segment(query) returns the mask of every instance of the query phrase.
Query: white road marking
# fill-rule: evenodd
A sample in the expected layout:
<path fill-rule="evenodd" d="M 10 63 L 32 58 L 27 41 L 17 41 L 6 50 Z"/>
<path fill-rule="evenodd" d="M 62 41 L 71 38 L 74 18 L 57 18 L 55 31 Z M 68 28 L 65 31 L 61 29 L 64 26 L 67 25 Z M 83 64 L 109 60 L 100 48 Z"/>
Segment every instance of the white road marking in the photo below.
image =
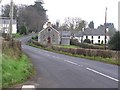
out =
<path fill-rule="evenodd" d="M 119 80 L 112 77 L 104 74 L 95 70 L 92 69 L 87 67 L 86 69 L 93 72 L 103 76 L 108 78 L 117 82 L 119 82 Z M 64 60 L 64 61 L 72 64 L 78 66 L 83 67 L 83 65 L 80 65 L 74 62 L 68 60 Z M 62 58 L 55 56 L 51 56 L 54 58 L 56 58 L 60 59 Z M 51 55 L 47 54 L 45 55 L 49 56 Z"/>
<path fill-rule="evenodd" d="M 79 65 L 77 66 L 83 67 L 83 65 Z"/>
<path fill-rule="evenodd" d="M 33 85 L 23 85 L 22 88 L 22 90 L 35 90 L 35 86 Z"/>
<path fill-rule="evenodd" d="M 72 64 L 77 65 L 79 65 L 77 63 L 67 60 L 63 60 L 65 61 Z"/>
<path fill-rule="evenodd" d="M 119 80 L 112 77 L 104 74 L 95 70 L 94 70 L 90 68 L 85 68 L 88 70 L 98 74 L 108 78 L 117 82 L 119 81 Z"/>

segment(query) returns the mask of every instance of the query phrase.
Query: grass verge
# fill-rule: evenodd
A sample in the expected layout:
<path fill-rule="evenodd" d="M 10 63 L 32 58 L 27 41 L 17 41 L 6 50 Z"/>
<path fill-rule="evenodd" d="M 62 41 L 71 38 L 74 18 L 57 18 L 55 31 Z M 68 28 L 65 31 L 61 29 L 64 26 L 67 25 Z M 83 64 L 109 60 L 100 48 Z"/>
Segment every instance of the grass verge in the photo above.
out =
<path fill-rule="evenodd" d="M 78 46 L 72 45 L 57 45 L 57 47 L 68 48 L 80 48 Z"/>
<path fill-rule="evenodd" d="M 16 84 L 21 83 L 25 81 L 31 77 L 33 73 L 34 70 L 33 69 L 32 64 L 28 61 L 28 57 L 24 54 L 23 53 L 21 57 L 18 61 L 18 58 L 17 60 L 5 55 L 2 56 L 2 86 L 3 88 L 10 87 Z"/>
<path fill-rule="evenodd" d="M 12 34 L 14 38 L 19 38 L 23 36 L 24 35 L 21 35 L 18 33 L 14 34 Z"/>
<path fill-rule="evenodd" d="M 102 62 L 115 65 L 119 65 L 120 67 L 120 62 L 117 60 L 111 59 L 113 58 L 107 58 L 99 57 L 95 56 L 97 57 L 90 56 L 86 56 L 77 54 L 72 54 L 67 52 L 57 51 L 50 48 L 43 48 L 32 43 L 29 43 L 28 45 L 38 48 L 50 51 L 55 52 L 61 54 L 63 54 L 76 57 L 83 58 L 96 61 Z"/>

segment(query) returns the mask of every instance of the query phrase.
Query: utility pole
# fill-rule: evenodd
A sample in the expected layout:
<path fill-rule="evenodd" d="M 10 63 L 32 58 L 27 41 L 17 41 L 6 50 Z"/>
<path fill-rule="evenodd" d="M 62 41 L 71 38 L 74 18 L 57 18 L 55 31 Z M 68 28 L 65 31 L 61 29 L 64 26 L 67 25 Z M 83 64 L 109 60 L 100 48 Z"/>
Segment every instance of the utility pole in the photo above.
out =
<path fill-rule="evenodd" d="M 104 37 L 105 41 L 104 39 L 105 44 L 104 47 L 106 51 L 106 41 L 107 37 L 106 32 L 107 24 L 106 26 L 107 16 L 107 8 L 106 6 L 105 15 L 105 39 Z"/>
<path fill-rule="evenodd" d="M 118 3 L 118 31 L 120 31 L 120 0 Z"/>
<path fill-rule="evenodd" d="M 10 30 L 9 34 L 11 39 L 12 39 L 12 31 L 13 27 L 12 29 L 13 19 L 13 0 L 11 0 L 10 11 Z"/>
<path fill-rule="evenodd" d="M 0 0 L 0 4 L 1 2 L 3 0 Z"/>

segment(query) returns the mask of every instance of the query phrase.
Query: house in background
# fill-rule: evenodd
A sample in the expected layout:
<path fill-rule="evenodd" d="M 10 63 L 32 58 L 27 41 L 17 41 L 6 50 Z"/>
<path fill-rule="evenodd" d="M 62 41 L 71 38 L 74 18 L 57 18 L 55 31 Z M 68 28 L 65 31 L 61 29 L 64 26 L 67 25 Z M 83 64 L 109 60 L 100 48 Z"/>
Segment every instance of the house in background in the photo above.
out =
<path fill-rule="evenodd" d="M 60 44 L 60 34 L 57 30 L 52 27 L 51 22 L 48 22 L 47 25 L 47 27 L 39 32 L 38 37 L 38 42 L 41 42 L 43 44 L 50 44 L 48 45 L 53 44 Z"/>
<path fill-rule="evenodd" d="M 38 37 L 38 42 L 41 42 L 43 44 L 55 44 L 60 45 L 58 44 L 65 45 L 70 45 L 70 34 L 71 36 L 70 31 L 61 31 L 63 30 L 59 31 L 57 30 L 52 27 L 51 22 L 48 22 L 46 26 L 44 25 L 45 28 L 39 32 Z"/>
<path fill-rule="evenodd" d="M 78 33 L 75 33 L 75 38 L 78 39 L 78 40 L 80 43 L 84 41 L 85 39 L 89 39 L 90 40 L 92 44 L 105 44 L 105 25 L 99 25 L 101 26 L 97 26 L 99 27 L 95 29 L 96 28 L 87 28 L 83 31 L 79 31 Z M 114 29 L 114 24 L 112 23 L 107 23 L 106 26 L 106 42 L 107 44 L 110 39 L 110 37 L 112 37 L 116 31 L 115 27 Z"/>
<path fill-rule="evenodd" d="M 92 29 L 88 28 L 82 33 L 84 34 L 83 37 L 83 42 L 85 39 L 89 39 L 90 40 L 92 44 L 102 44 L 100 43 L 105 44 L 105 30 L 96 29 Z M 107 44 L 110 38 L 108 34 L 108 30 L 107 32 L 106 35 L 106 42 Z"/>
<path fill-rule="evenodd" d="M 3 33 L 9 33 L 10 31 L 10 18 L 8 17 L 0 17 L 0 32 Z M 12 32 L 12 34 L 16 34 L 17 32 L 17 23 L 15 19 L 13 19 L 12 29 L 13 27 Z"/>
<path fill-rule="evenodd" d="M 53 28 L 50 22 L 48 22 L 47 27 L 39 32 L 38 39 L 38 41 L 44 44 L 57 44 L 66 45 L 70 45 L 70 39 L 72 38 L 71 31 L 72 30 L 62 30 L 64 29 L 59 30 L 59 31 Z M 77 38 L 79 42 L 82 43 L 84 43 L 82 42 L 86 39 L 89 39 L 90 40 L 92 44 L 105 44 L 105 27 L 106 26 L 102 25 L 100 26 L 96 29 L 92 28 L 87 28 L 83 31 L 78 31 L 74 33 L 74 37 L 76 40 Z M 107 44 L 111 36 L 115 33 L 116 29 L 115 29 L 113 24 L 112 23 L 108 23 L 107 25 L 106 34 L 106 42 Z"/>
<path fill-rule="evenodd" d="M 70 41 L 71 33 L 70 31 L 59 31 L 61 35 L 61 43 L 59 44 L 64 45 L 70 45 Z"/>

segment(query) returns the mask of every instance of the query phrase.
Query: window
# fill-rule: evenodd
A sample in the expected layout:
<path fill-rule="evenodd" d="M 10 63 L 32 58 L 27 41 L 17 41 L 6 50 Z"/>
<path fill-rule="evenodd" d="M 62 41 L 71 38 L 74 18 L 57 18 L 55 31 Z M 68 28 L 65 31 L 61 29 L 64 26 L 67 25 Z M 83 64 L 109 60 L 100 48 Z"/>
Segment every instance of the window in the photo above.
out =
<path fill-rule="evenodd" d="M 100 40 L 98 40 L 98 43 L 100 43 Z"/>
<path fill-rule="evenodd" d="M 93 40 L 93 35 L 92 38 Z"/>
<path fill-rule="evenodd" d="M 47 41 L 46 40 L 45 36 L 46 38 L 45 34 L 43 37 L 43 41 Z"/>
<path fill-rule="evenodd" d="M 100 39 L 100 36 L 98 36 L 98 39 Z"/>
<path fill-rule="evenodd" d="M 88 36 L 86 36 L 86 39 L 88 39 Z"/>
<path fill-rule="evenodd" d="M 52 42 L 55 42 L 55 35 L 53 35 L 52 40 Z"/>
<path fill-rule="evenodd" d="M 52 29 L 48 29 L 49 33 L 51 30 Z"/>

